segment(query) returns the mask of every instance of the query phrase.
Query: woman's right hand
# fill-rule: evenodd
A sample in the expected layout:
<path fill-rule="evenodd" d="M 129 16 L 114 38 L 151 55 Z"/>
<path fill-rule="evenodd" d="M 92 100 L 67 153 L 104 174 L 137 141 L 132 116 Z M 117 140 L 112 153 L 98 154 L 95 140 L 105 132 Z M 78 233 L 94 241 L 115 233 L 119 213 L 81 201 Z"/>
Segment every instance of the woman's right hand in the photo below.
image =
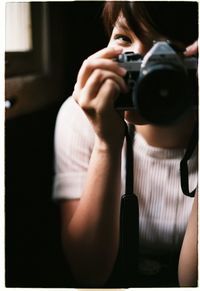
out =
<path fill-rule="evenodd" d="M 120 92 L 127 93 L 127 87 L 123 77 L 126 73 L 126 70 L 120 67 L 117 62 L 113 62 L 113 58 L 117 57 L 123 50 L 120 48 L 109 47 L 101 50 L 94 54 L 84 61 L 78 75 L 77 80 L 73 94 L 73 97 L 85 113 L 90 121 L 99 140 L 108 146 L 118 143 L 122 145 L 124 137 L 124 121 L 120 113 L 115 110 L 114 103 Z"/>

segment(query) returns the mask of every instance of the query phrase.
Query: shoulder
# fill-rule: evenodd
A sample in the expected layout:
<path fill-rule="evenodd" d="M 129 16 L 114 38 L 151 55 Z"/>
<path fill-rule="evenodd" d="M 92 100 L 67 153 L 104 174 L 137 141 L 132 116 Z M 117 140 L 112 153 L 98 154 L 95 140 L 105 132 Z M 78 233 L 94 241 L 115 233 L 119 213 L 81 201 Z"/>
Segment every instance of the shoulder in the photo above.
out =
<path fill-rule="evenodd" d="M 74 148 L 76 146 L 76 142 L 85 146 L 92 147 L 94 140 L 94 132 L 92 127 L 86 116 L 82 110 L 72 97 L 69 97 L 62 105 L 58 113 L 56 121 L 55 130 L 55 145 L 61 144 L 65 147 L 70 144 L 74 144 Z"/>
<path fill-rule="evenodd" d="M 80 134 L 86 133 L 92 135 L 94 134 L 93 131 L 92 127 L 86 116 L 80 107 L 75 101 L 73 97 L 69 97 L 62 105 L 58 113 L 56 121 L 56 130 L 60 129 L 58 128 L 67 129 L 67 131 L 74 130 L 75 130 Z"/>
<path fill-rule="evenodd" d="M 85 120 L 85 116 L 84 113 L 79 106 L 75 101 L 73 97 L 69 96 L 64 102 L 59 110 L 57 118 L 57 122 L 59 122 L 61 120 L 69 120 L 69 121 L 73 119 L 84 120 Z"/>
<path fill-rule="evenodd" d="M 62 105 L 58 113 L 55 129 L 54 140 L 54 162 L 55 172 L 53 194 L 53 198 L 75 199 L 80 197 L 87 172 L 90 158 L 94 143 L 94 132 L 86 116 L 79 106 L 72 97 L 69 97 Z"/>

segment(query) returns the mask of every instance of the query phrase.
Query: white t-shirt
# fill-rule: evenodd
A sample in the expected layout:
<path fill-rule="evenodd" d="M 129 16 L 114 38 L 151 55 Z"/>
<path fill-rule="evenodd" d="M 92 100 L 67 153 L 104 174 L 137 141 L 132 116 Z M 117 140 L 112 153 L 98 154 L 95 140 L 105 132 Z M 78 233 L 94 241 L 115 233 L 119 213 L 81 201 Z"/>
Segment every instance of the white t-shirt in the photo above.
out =
<path fill-rule="evenodd" d="M 180 184 L 180 171 L 179 173 L 180 161 L 184 154 L 184 150 L 164 149 L 149 146 L 142 136 L 136 133 L 133 147 L 134 151 L 134 193 L 137 195 L 139 203 L 140 240 L 142 246 L 152 250 L 176 249 L 182 242 L 193 202 L 192 198 L 185 196 L 182 192 Z M 89 163 L 94 143 L 94 132 L 87 118 L 84 113 L 71 96 L 65 101 L 60 110 L 57 119 L 55 131 L 55 173 L 53 195 L 54 199 L 75 199 L 80 198 L 86 178 Z M 197 153 L 195 153 L 189 163 L 189 184 L 192 190 L 196 187 L 197 183 Z M 125 151 L 123 146 L 122 155 L 122 166 L 121 173 L 122 185 L 121 194 L 124 194 L 125 176 Z"/>

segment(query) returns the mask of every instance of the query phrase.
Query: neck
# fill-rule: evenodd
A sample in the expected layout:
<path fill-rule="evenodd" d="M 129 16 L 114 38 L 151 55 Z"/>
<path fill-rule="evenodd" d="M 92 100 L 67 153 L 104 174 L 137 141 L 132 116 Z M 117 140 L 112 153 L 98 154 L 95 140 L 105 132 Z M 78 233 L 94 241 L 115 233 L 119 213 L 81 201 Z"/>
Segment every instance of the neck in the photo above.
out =
<path fill-rule="evenodd" d="M 158 126 L 147 124 L 149 125 L 136 125 L 136 131 L 140 133 L 142 135 L 149 145 L 157 147 L 166 148 L 186 148 L 191 137 L 195 122 L 195 120 L 194 115 L 189 115 L 185 117 L 184 118 L 184 119 L 172 126 Z"/>

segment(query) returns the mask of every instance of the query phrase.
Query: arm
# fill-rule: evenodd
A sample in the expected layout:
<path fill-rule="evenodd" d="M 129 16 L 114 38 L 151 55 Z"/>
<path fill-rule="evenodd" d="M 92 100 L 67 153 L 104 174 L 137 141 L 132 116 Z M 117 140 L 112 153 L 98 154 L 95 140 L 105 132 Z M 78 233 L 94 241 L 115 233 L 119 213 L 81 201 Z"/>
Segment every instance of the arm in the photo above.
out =
<path fill-rule="evenodd" d="M 180 286 L 185 287 L 196 287 L 197 285 L 198 262 L 198 225 L 198 198 L 197 194 L 196 194 L 191 214 L 189 220 L 185 235 L 182 246 L 179 261 L 179 266 L 178 270 L 179 280 Z"/>
<path fill-rule="evenodd" d="M 116 257 L 118 246 L 119 222 L 120 198 L 120 161 L 121 157 L 119 153 L 114 154 L 110 154 L 100 150 L 98 148 L 94 148 L 91 159 L 86 184 L 81 199 L 69 202 L 62 202 L 62 233 L 64 248 L 73 273 L 78 282 L 88 285 L 86 286 L 102 284 L 102 281 L 106 280 L 110 273 Z"/>
<path fill-rule="evenodd" d="M 180 286 L 185 287 L 197 287 L 198 263 L 198 195 L 196 192 L 193 207 L 189 219 L 180 254 L 178 272 L 179 282 Z M 186 48 L 185 55 L 190 56 L 194 55 L 198 53 L 198 41 L 195 42 Z"/>
<path fill-rule="evenodd" d="M 117 254 L 119 237 L 120 195 L 121 165 L 121 152 L 124 136 L 124 126 L 123 121 L 117 112 L 113 109 L 113 104 L 119 90 L 125 90 L 124 83 L 117 65 L 109 59 L 120 53 L 115 50 L 108 47 L 86 61 L 83 65 L 79 73 L 75 91 L 73 95 L 76 101 L 82 108 L 92 125 L 96 134 L 95 141 L 84 188 L 80 200 L 66 201 L 61 203 L 62 215 L 62 232 L 63 244 L 66 256 L 76 279 L 81 283 L 90 286 L 98 286 L 103 284 L 108 278 L 111 272 Z"/>

